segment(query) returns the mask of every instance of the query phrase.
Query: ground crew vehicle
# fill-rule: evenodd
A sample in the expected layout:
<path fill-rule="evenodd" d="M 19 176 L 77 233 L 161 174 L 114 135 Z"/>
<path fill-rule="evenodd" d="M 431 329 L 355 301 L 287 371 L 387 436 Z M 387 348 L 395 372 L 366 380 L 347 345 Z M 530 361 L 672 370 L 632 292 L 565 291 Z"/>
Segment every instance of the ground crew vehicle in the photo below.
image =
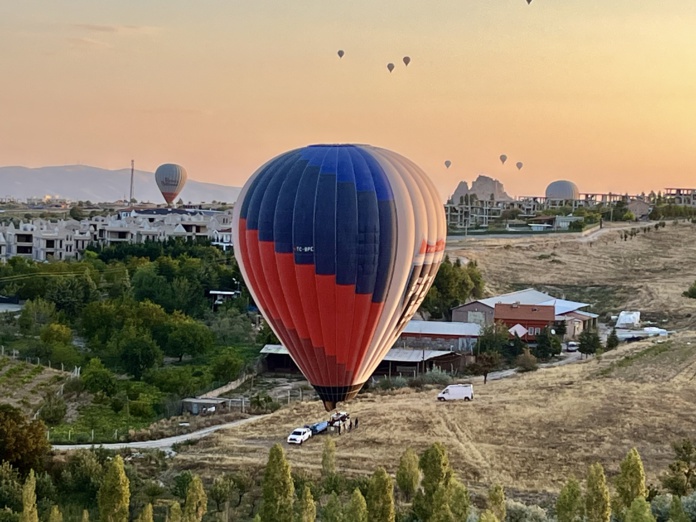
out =
<path fill-rule="evenodd" d="M 290 434 L 287 440 L 288 444 L 297 444 L 301 445 L 305 441 L 309 439 L 312 435 L 312 431 L 308 428 L 297 428 Z"/>
<path fill-rule="evenodd" d="M 468 401 L 473 400 L 474 396 L 473 386 L 470 384 L 457 384 L 448 386 L 438 394 L 437 398 L 439 401 L 462 400 Z"/>

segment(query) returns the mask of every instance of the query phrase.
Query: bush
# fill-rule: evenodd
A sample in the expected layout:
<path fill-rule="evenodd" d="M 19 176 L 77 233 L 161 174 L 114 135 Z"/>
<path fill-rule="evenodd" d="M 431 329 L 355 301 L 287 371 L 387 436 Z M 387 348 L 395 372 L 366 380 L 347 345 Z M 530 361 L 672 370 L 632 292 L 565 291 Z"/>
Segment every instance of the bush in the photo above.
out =
<path fill-rule="evenodd" d="M 407 387 L 409 384 L 407 379 L 400 376 L 390 378 L 388 377 L 379 380 L 377 386 L 378 389 L 386 391 L 396 389 Z"/>
<path fill-rule="evenodd" d="M 516 362 L 517 369 L 521 372 L 526 372 L 538 370 L 537 359 L 530 351 L 529 348 L 525 348 L 522 354 L 517 357 Z"/>
<path fill-rule="evenodd" d="M 696 492 L 682 498 L 682 503 L 684 510 L 689 517 L 692 521 L 696 521 Z"/>
<path fill-rule="evenodd" d="M 427 385 L 449 385 L 452 381 L 451 376 L 437 367 L 435 367 L 427 372 L 409 380 L 409 386 L 415 388 L 421 388 Z"/>
<path fill-rule="evenodd" d="M 670 515 L 670 510 L 672 498 L 671 494 L 665 494 L 663 495 L 659 495 L 654 498 L 651 503 L 651 511 L 657 522 L 668 522 Z"/>
<path fill-rule="evenodd" d="M 61 423 L 67 412 L 67 406 L 63 398 L 59 397 L 54 394 L 47 394 L 44 399 L 44 401 L 39 412 L 39 418 L 45 422 L 48 426 L 55 426 Z"/>
<path fill-rule="evenodd" d="M 529 506 L 513 500 L 508 499 L 506 502 L 506 522 L 546 522 L 548 519 L 546 511 L 537 505 Z"/>

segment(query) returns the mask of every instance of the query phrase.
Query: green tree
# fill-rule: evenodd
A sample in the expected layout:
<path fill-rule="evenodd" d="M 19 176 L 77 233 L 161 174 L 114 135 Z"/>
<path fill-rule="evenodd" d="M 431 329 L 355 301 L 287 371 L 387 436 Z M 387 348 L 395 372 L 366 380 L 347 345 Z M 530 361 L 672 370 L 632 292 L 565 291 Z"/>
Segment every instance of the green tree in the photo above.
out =
<path fill-rule="evenodd" d="M 230 477 L 226 475 L 223 475 L 215 477 L 209 493 L 210 499 L 215 502 L 217 511 L 220 512 L 223 505 L 230 500 L 231 497 L 234 490 L 234 484 Z"/>
<path fill-rule="evenodd" d="M 182 522 L 183 515 L 180 503 L 178 501 L 174 501 L 170 508 L 169 513 L 169 522 Z"/>
<path fill-rule="evenodd" d="M 335 491 L 330 494 L 327 502 L 322 511 L 322 522 L 349 522 L 344 517 L 342 506 L 338 496 Z"/>
<path fill-rule="evenodd" d="M 612 350 L 618 347 L 620 342 L 615 328 L 614 327 L 607 338 L 606 345 L 606 349 L 607 351 Z"/>
<path fill-rule="evenodd" d="M 579 336 L 579 346 L 578 350 L 583 354 L 587 356 L 588 355 L 595 354 L 601 347 L 601 341 L 596 331 L 590 330 L 584 330 Z"/>
<path fill-rule="evenodd" d="M 584 509 L 581 487 L 577 479 L 571 477 L 561 491 L 556 503 L 556 512 L 558 522 L 582 522 Z"/>
<path fill-rule="evenodd" d="M 504 521 L 506 517 L 506 501 L 503 487 L 499 484 L 495 484 L 488 490 L 487 507 L 496 517 L 499 521 Z"/>
<path fill-rule="evenodd" d="M 625 522 L 655 522 L 655 518 L 652 513 L 650 505 L 644 497 L 636 497 L 631 504 L 625 515 Z"/>
<path fill-rule="evenodd" d="M 537 345 L 535 350 L 535 354 L 539 359 L 546 360 L 554 356 L 560 355 L 562 350 L 561 343 L 558 337 L 551 333 L 551 329 L 547 326 L 536 336 Z"/>
<path fill-rule="evenodd" d="M 470 510 L 471 502 L 468 490 L 465 485 L 455 478 L 452 478 L 447 489 L 447 503 L 456 521 L 466 521 Z"/>
<path fill-rule="evenodd" d="M 28 335 L 36 335 L 45 326 L 53 322 L 56 314 L 56 309 L 54 304 L 41 298 L 37 298 L 32 300 L 28 300 L 22 310 L 18 323 L 22 333 Z"/>
<path fill-rule="evenodd" d="M 174 477 L 171 489 L 173 494 L 183 500 L 187 499 L 187 493 L 190 485 L 193 479 L 193 475 L 190 470 L 185 470 L 178 474 Z"/>
<path fill-rule="evenodd" d="M 20 522 L 38 522 L 38 512 L 36 504 L 36 482 L 33 468 L 29 473 L 22 490 L 22 498 L 23 510 L 20 518 Z"/>
<path fill-rule="evenodd" d="M 86 367 L 81 373 L 81 377 L 86 389 L 90 392 L 94 394 L 100 393 L 110 397 L 116 393 L 117 389 L 116 379 L 112 372 L 108 370 L 98 358 L 94 358 L 89 361 Z"/>
<path fill-rule="evenodd" d="M 205 353 L 211 349 L 214 343 L 214 338 L 212 334 L 205 325 L 181 314 L 173 314 L 171 321 L 170 331 L 164 350 L 165 354 L 171 357 L 176 357 L 181 361 L 184 355 L 194 356 Z"/>
<path fill-rule="evenodd" d="M 447 496 L 447 488 L 444 486 L 440 486 L 434 496 L 433 512 L 427 522 L 455 522 L 458 520 L 452 512 Z"/>
<path fill-rule="evenodd" d="M 292 522 L 293 515 L 294 485 L 290 471 L 283 449 L 279 444 L 275 444 L 270 451 L 264 475 L 262 489 L 262 501 L 260 515 L 262 522 Z"/>
<path fill-rule="evenodd" d="M 44 458 L 51 449 L 47 439 L 46 428 L 43 422 L 39 420 L 28 422 L 22 413 L 20 409 L 6 404 L 0 404 L 0 462 L 4 461 L 18 470 L 21 475 L 27 474 L 31 469 L 42 470 Z"/>
<path fill-rule="evenodd" d="M 63 522 L 63 517 L 62 513 L 57 505 L 53 505 L 50 510 L 49 516 L 48 518 L 48 522 Z"/>
<path fill-rule="evenodd" d="M 396 475 L 396 482 L 399 489 L 407 500 L 412 499 L 418 488 L 420 481 L 420 475 L 419 460 L 417 455 L 413 449 L 409 447 L 401 456 Z"/>
<path fill-rule="evenodd" d="M 696 447 L 692 441 L 688 439 L 684 439 L 672 444 L 674 455 L 674 461 L 669 465 L 668 472 L 660 479 L 664 488 L 674 495 L 686 496 L 692 493 L 696 488 Z"/>
<path fill-rule="evenodd" d="M 495 514 L 489 510 L 484 510 L 481 514 L 479 518 L 479 522 L 502 522 L 504 521 L 499 521 Z"/>
<path fill-rule="evenodd" d="M 230 382 L 238 378 L 241 370 L 244 364 L 243 360 L 239 356 L 232 353 L 223 353 L 215 358 L 212 362 L 211 369 L 214 380 L 222 382 Z"/>
<path fill-rule="evenodd" d="M 345 510 L 345 520 L 352 522 L 368 522 L 368 510 L 366 501 L 359 488 L 356 488 L 353 492 L 350 500 Z"/>
<path fill-rule="evenodd" d="M 201 479 L 198 475 L 194 475 L 187 490 L 186 499 L 183 511 L 182 522 L 200 522 L 207 511 L 207 497 L 204 490 Z"/>
<path fill-rule="evenodd" d="M 587 479 L 587 488 L 585 496 L 585 510 L 586 522 L 609 522 L 611 517 L 610 494 L 606 482 L 604 470 L 601 464 L 597 463 L 590 466 Z"/>
<path fill-rule="evenodd" d="M 100 518 L 100 522 L 128 522 L 129 518 L 130 484 L 125 472 L 123 459 L 119 454 L 107 464 L 103 480 L 97 496 Z"/>
<path fill-rule="evenodd" d="M 84 211 L 83 210 L 81 206 L 75 205 L 70 208 L 69 215 L 71 219 L 78 221 L 85 219 Z"/>
<path fill-rule="evenodd" d="M 72 332 L 70 328 L 64 325 L 57 323 L 51 323 L 41 328 L 40 335 L 41 341 L 47 345 L 60 344 L 68 344 L 72 343 Z"/>
<path fill-rule="evenodd" d="M 536 371 L 538 368 L 538 361 L 536 357 L 530 352 L 529 348 L 525 348 L 522 354 L 517 357 L 516 361 L 516 365 L 519 372 L 523 372 Z"/>
<path fill-rule="evenodd" d="M 442 317 L 451 321 L 451 309 L 464 302 L 471 297 L 478 298 L 482 296 L 484 286 L 483 279 L 476 263 L 471 262 L 464 267 L 458 259 L 453 263 L 447 255 L 439 268 L 432 286 L 422 304 L 422 308 L 434 317 L 438 318 Z"/>
<path fill-rule="evenodd" d="M 316 503 L 313 498 L 311 491 L 308 485 L 305 485 L 299 502 L 298 517 L 299 522 L 314 522 L 316 519 Z"/>
<path fill-rule="evenodd" d="M 54 278 L 49 281 L 46 287 L 45 299 L 54 303 L 57 311 L 62 312 L 72 321 L 77 319 L 85 306 L 90 302 L 98 299 L 99 295 L 94 281 L 88 275 L 84 274 L 79 276 Z"/>
<path fill-rule="evenodd" d="M 0 509 L 4 507 L 12 511 L 19 512 L 22 508 L 22 492 L 23 488 L 20 480 L 19 473 L 6 461 L 0 462 Z"/>
<path fill-rule="evenodd" d="M 153 522 L 153 507 L 151 503 L 147 503 L 144 507 L 139 516 L 137 517 L 136 522 Z"/>
<path fill-rule="evenodd" d="M 691 519 L 684 509 L 681 499 L 678 495 L 672 495 L 672 498 L 669 513 L 669 522 L 691 522 Z"/>
<path fill-rule="evenodd" d="M 640 456 L 636 448 L 632 448 L 620 464 L 620 472 L 615 484 L 619 509 L 621 513 L 629 509 L 635 499 L 639 497 L 646 498 L 648 493 L 645 481 L 645 476 L 643 464 Z"/>
<path fill-rule="evenodd" d="M 162 362 L 163 355 L 160 349 L 152 338 L 149 332 L 136 328 L 131 324 L 122 330 L 116 338 L 110 343 L 113 351 L 119 354 L 123 368 L 136 379 L 140 380 L 144 373 Z"/>
<path fill-rule="evenodd" d="M 44 396 L 44 400 L 39 411 L 39 418 L 50 426 L 56 426 L 62 422 L 67 412 L 67 405 L 64 399 L 54 393 L 48 393 Z"/>
<path fill-rule="evenodd" d="M 416 494 L 414 501 L 414 511 L 419 518 L 427 521 L 433 512 L 433 498 L 437 490 L 442 486 L 447 488 L 452 478 L 452 472 L 447 455 L 446 450 L 441 443 L 436 442 L 424 451 L 419 460 L 419 465 L 422 472 L 421 489 Z"/>
<path fill-rule="evenodd" d="M 394 522 L 395 518 L 395 513 L 393 489 L 393 483 L 392 479 L 383 468 L 379 467 L 370 480 L 367 499 L 368 519 L 372 522 Z"/>
<path fill-rule="evenodd" d="M 485 385 L 487 382 L 488 375 L 499 368 L 502 362 L 502 358 L 500 353 L 496 351 L 489 351 L 491 352 L 486 352 L 476 355 L 476 359 L 475 364 L 471 365 L 471 369 L 475 374 L 483 376 Z"/>
<path fill-rule="evenodd" d="M 331 478 L 336 474 L 336 448 L 334 439 L 327 436 L 324 440 L 322 455 L 322 463 L 321 473 L 324 480 Z"/>

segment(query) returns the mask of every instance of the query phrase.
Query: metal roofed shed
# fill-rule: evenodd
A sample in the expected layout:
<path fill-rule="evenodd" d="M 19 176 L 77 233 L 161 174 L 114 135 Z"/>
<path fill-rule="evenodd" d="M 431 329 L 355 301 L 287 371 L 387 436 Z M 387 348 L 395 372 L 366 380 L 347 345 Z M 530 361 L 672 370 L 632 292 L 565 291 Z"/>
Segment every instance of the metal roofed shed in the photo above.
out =
<path fill-rule="evenodd" d="M 406 326 L 395 345 L 401 348 L 409 348 L 423 350 L 439 350 L 463 352 L 471 352 L 476 340 L 481 336 L 481 325 L 473 323 L 455 322 L 421 321 L 412 320 Z"/>
<path fill-rule="evenodd" d="M 479 337 L 481 332 L 481 326 L 477 324 L 473 323 L 445 322 L 429 321 L 410 321 L 402 332 L 402 335 L 407 334 L 438 336 L 465 337 Z"/>

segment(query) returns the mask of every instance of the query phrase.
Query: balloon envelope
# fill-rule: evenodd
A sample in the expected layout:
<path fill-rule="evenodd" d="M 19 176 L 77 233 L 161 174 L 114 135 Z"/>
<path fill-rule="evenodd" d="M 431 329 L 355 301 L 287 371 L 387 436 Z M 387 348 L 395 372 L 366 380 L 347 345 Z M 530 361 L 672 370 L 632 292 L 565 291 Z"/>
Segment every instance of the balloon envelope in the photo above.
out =
<path fill-rule="evenodd" d="M 403 59 L 404 64 L 407 66 L 408 66 L 411 60 L 412 59 L 408 56 L 405 56 Z"/>
<path fill-rule="evenodd" d="M 344 55 L 344 51 L 342 50 L 338 50 L 338 51 L 337 55 L 338 53 L 339 58 L 342 58 Z"/>
<path fill-rule="evenodd" d="M 281 154 L 262 166 L 246 183 L 235 206 L 232 231 L 236 258 L 249 289 L 267 321 L 304 375 L 315 388 L 329 411 L 339 402 L 354 397 L 387 353 L 422 302 L 433 281 L 444 254 L 446 231 L 445 215 L 438 192 L 422 170 L 409 160 L 391 151 L 366 145 L 314 145 Z"/>
<path fill-rule="evenodd" d="M 185 185 L 187 178 L 186 170 L 181 166 L 174 164 L 163 164 L 158 167 L 155 173 L 155 179 L 158 187 L 167 203 L 170 204 L 175 200 Z"/>
<path fill-rule="evenodd" d="M 444 163 L 447 169 L 448 168 L 451 166 L 451 162 L 450 160 L 446 160 Z"/>
<path fill-rule="evenodd" d="M 500 157 L 500 160 L 503 165 L 507 159 L 507 156 L 504 154 L 503 153 Z"/>
<path fill-rule="evenodd" d="M 387 67 L 390 73 L 393 71 L 394 67 L 395 67 L 393 63 L 389 63 L 388 62 Z"/>
<path fill-rule="evenodd" d="M 516 166 L 520 171 L 523 166 L 523 163 L 522 162 L 518 162 L 517 161 Z"/>

